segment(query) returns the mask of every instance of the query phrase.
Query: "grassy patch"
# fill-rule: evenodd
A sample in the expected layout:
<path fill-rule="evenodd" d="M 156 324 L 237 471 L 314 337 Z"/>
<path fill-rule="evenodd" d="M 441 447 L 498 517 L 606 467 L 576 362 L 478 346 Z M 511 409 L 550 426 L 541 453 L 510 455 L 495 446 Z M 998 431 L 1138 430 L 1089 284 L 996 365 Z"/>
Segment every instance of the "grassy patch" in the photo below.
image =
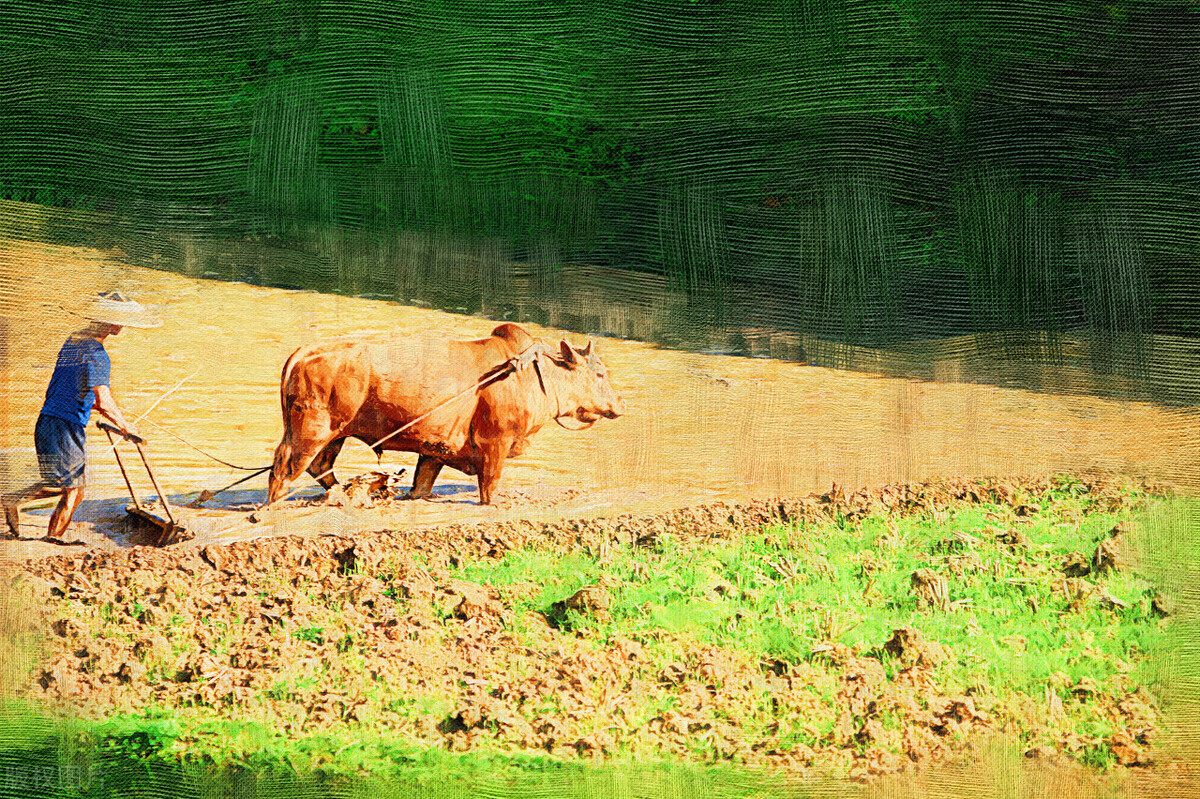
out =
<path fill-rule="evenodd" d="M 512 599 L 517 610 L 555 615 L 555 606 L 590 584 L 604 586 L 610 599 L 603 619 L 568 610 L 568 629 L 605 641 L 635 638 L 653 662 L 662 666 L 678 659 L 682 650 L 696 644 L 743 652 L 763 662 L 823 665 L 831 652 L 878 658 L 889 677 L 904 666 L 883 646 L 898 628 L 913 627 L 926 640 L 947 648 L 951 656 L 930 670 L 945 692 L 969 695 L 992 708 L 1029 744 L 1045 743 L 1091 765 L 1108 766 L 1119 760 L 1111 747 L 1124 722 L 1112 716 L 1112 705 L 1151 681 L 1146 656 L 1163 648 L 1165 626 L 1155 608 L 1156 585 L 1141 575 L 1131 559 L 1140 543 L 1136 525 L 1113 535 L 1149 499 L 1131 490 L 1124 498 L 1100 503 L 1067 480 L 1058 487 L 1017 506 L 983 503 L 931 514 L 873 516 L 852 522 L 774 527 L 733 540 L 696 545 L 662 536 L 650 546 L 613 548 L 602 558 L 575 553 L 561 558 L 533 548 L 514 552 L 499 561 L 476 561 L 459 568 L 455 576 L 499 588 L 538 582 L 539 592 Z M 1127 562 L 1107 567 L 1095 565 L 1097 548 L 1112 540 L 1131 550 Z M 942 580 L 942 590 L 929 597 L 916 580 L 917 573 Z M 795 739 L 817 747 L 828 731 L 819 728 Z M 908 723 L 901 715 L 882 721 L 886 728 Z M 1153 732 L 1142 728 L 1132 734 L 1144 743 Z"/>
<path fill-rule="evenodd" d="M 1124 604 L 1094 602 L 1072 611 L 1070 598 L 1059 589 L 1064 561 L 1073 554 L 1089 559 L 1094 549 L 1127 514 L 1099 512 L 1075 523 L 1062 523 L 1062 509 L 1050 503 L 1046 511 L 1016 522 L 1008 508 L 987 505 L 950 512 L 942 518 L 868 518 L 858 523 L 811 528 L 774 528 L 730 542 L 697 547 L 660 539 L 653 548 L 619 548 L 603 560 L 576 553 L 561 558 L 533 548 L 510 553 L 501 561 L 476 561 L 458 569 L 453 576 L 502 589 L 510 585 L 540 584 L 536 595 L 513 598 L 515 610 L 543 611 L 587 585 L 601 583 L 609 587 L 611 621 L 589 624 L 599 634 L 661 638 L 665 634 L 689 634 L 700 641 L 794 662 L 809 661 L 815 648 L 837 642 L 862 652 L 878 646 L 897 627 L 910 624 L 960 652 L 960 678 L 974 673 L 994 684 L 1016 690 L 1036 689 L 1058 671 L 1105 678 L 1120 670 L 1119 659 L 1147 651 L 1162 636 L 1150 608 L 1151 582 L 1127 571 L 1091 576 L 1086 582 Z M 946 607 L 929 607 L 912 588 L 912 575 L 919 569 L 930 569 L 947 578 Z M 1015 545 L 1004 542 L 1010 530 L 1019 530 L 1025 541 Z"/>
<path fill-rule="evenodd" d="M 664 799 L 704 799 L 711 796 L 744 797 L 775 795 L 775 780 L 748 778 L 729 769 L 699 768 L 664 763 L 612 768 L 540 756 L 451 753 L 439 748 L 407 746 L 391 737 L 353 733 L 289 739 L 259 723 L 169 717 L 167 709 L 152 710 L 97 725 L 48 719 L 24 706 L 10 705 L 0 715 L 0 773 L 5 774 L 0 796 L 82 799 L 224 796 L 271 799 L 286 796 L 394 799 L 487 795 L 500 797 L 517 796 L 594 797 L 650 795 Z M 187 758 L 163 756 L 180 748 L 181 742 L 188 742 Z M 788 795 L 808 796 L 799 789 Z"/>

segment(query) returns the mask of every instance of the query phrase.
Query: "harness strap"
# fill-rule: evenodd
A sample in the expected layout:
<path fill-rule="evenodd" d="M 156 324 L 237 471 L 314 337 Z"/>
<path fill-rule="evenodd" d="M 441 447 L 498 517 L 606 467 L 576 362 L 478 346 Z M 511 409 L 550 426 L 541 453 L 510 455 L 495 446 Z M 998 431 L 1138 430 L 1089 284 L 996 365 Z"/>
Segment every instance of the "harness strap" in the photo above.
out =
<path fill-rule="evenodd" d="M 569 414 L 562 413 L 560 397 L 556 387 L 552 380 L 548 380 L 543 376 L 541 364 L 541 356 L 545 353 L 539 341 L 535 346 L 540 350 L 534 356 L 533 362 L 543 393 L 549 397 L 549 393 L 546 388 L 546 383 L 549 382 L 553 388 L 555 405 L 554 421 L 562 428 L 573 431 L 584 430 L 594 425 L 596 421 L 584 423 L 578 427 L 571 427 L 563 423 L 563 418 L 571 418 Z"/>

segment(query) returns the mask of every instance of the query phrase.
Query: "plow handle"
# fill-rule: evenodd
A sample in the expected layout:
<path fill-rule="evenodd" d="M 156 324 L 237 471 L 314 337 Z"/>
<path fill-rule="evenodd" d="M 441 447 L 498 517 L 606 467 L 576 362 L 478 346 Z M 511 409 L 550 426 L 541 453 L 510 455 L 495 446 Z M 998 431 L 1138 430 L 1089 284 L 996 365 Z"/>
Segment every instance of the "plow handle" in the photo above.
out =
<path fill-rule="evenodd" d="M 176 522 L 166 496 L 159 484 L 152 470 L 143 446 L 145 439 L 140 436 L 122 431 L 115 427 L 102 421 L 97 421 L 96 426 L 105 432 L 112 443 L 112 435 L 115 434 L 135 444 L 139 455 L 145 467 L 149 478 L 157 494 L 168 520 L 174 526 Z M 113 451 L 117 456 L 118 464 L 136 504 L 137 499 L 114 443 Z"/>
<path fill-rule="evenodd" d="M 103 421 L 97 421 L 96 426 L 107 433 L 116 434 L 127 440 L 137 444 L 143 444 L 147 441 L 142 437 L 132 433 L 125 432 Z"/>
<path fill-rule="evenodd" d="M 173 515 L 166 495 L 160 486 L 154 475 L 143 447 L 140 438 L 133 440 L 152 484 L 158 495 L 161 504 L 166 514 L 168 520 L 172 525 L 176 525 L 177 523 Z"/>
<path fill-rule="evenodd" d="M 119 452 L 116 447 L 113 437 L 113 432 L 120 433 L 114 428 L 97 421 L 97 426 L 106 432 L 112 451 L 116 458 L 119 469 L 135 505 L 140 505 L 140 501 L 132 485 L 125 468 Z"/>

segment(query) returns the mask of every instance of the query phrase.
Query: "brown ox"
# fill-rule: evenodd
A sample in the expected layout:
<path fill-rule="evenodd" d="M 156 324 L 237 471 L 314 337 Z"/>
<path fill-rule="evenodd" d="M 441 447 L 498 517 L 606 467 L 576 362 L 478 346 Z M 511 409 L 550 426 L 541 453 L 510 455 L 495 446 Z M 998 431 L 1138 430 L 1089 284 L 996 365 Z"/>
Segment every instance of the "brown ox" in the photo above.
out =
<path fill-rule="evenodd" d="M 331 470 L 346 438 L 357 438 L 375 449 L 417 452 L 419 457 L 409 498 L 427 497 L 443 465 L 477 477 L 481 504 L 491 503 L 505 459 L 522 454 L 532 435 L 550 420 L 574 419 L 588 425 L 602 417 L 615 418 L 625 411 L 625 404 L 609 384 L 605 367 L 594 353 L 591 341 L 579 351 L 563 340 L 557 348 L 548 348 L 517 325 L 505 322 L 494 329 L 489 337 L 469 342 L 400 337 L 382 342 L 319 342 L 297 348 L 284 365 L 280 386 L 285 433 L 275 452 L 268 493 L 268 503 L 283 497 L 287 485 L 307 469 L 327 490 L 338 483 Z M 447 404 L 399 433 L 394 431 L 443 404 Z M 523 366 L 504 366 L 523 352 Z M 472 387 L 489 376 L 497 379 L 472 391 Z"/>

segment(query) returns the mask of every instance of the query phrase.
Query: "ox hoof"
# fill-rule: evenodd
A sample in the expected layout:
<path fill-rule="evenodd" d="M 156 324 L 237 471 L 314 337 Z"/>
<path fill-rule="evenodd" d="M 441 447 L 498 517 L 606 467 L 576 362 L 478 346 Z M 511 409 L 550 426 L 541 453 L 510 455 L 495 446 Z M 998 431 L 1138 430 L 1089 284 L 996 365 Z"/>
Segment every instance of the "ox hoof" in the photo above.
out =
<path fill-rule="evenodd" d="M 260 514 L 256 512 L 252 512 L 247 515 L 247 519 L 250 523 L 255 524 L 261 522 L 262 518 Z"/>

